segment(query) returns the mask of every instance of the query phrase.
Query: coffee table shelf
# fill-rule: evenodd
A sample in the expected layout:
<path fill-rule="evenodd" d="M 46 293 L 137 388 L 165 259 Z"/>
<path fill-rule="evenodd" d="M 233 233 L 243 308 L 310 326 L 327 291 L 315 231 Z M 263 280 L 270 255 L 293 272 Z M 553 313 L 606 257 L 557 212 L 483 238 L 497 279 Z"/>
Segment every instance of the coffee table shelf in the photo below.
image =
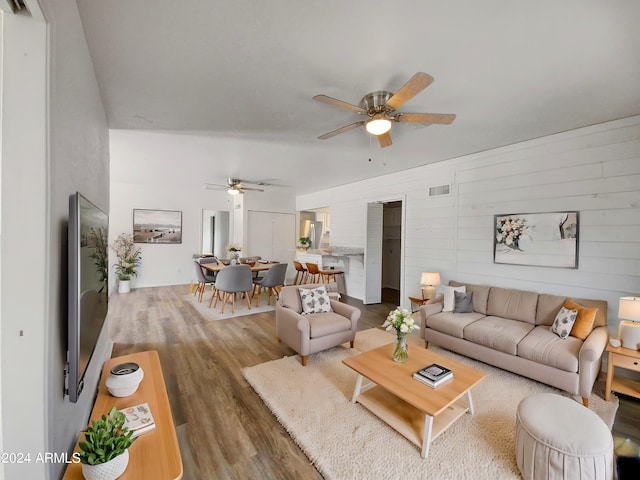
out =
<path fill-rule="evenodd" d="M 425 414 L 411 405 L 377 385 L 357 397 L 357 402 L 363 406 L 417 446 L 422 448 L 425 423 Z M 434 419 L 430 438 L 430 442 L 436 438 L 464 414 L 468 412 L 468 407 L 461 400 L 451 405 Z"/>

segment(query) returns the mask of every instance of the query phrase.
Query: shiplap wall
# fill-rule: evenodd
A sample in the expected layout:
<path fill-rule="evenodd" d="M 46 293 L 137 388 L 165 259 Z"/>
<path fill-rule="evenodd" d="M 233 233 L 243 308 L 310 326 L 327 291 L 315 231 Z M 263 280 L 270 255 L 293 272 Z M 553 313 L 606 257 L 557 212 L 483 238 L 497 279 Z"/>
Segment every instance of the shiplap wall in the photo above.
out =
<path fill-rule="evenodd" d="M 331 209 L 331 245 L 362 247 L 366 244 L 366 202 L 405 199 L 402 256 L 403 267 L 402 292 L 403 300 L 408 307 L 407 295 L 418 293 L 420 273 L 424 271 L 440 271 L 443 283 L 453 279 L 464 281 L 580 297 L 605 299 L 609 302 L 609 324 L 613 333 L 617 328 L 618 297 L 640 293 L 640 115 L 546 137 L 351 184 L 297 198 L 297 210 L 329 205 Z M 493 263 L 493 218 L 494 214 L 549 212 L 575 209 L 580 212 L 579 267 L 575 269 L 503 265 Z M 347 293 L 359 298 L 364 296 L 364 272 L 361 260 L 352 259 L 347 280 Z M 442 184 L 452 185 L 450 196 L 428 197 L 428 187 Z"/>

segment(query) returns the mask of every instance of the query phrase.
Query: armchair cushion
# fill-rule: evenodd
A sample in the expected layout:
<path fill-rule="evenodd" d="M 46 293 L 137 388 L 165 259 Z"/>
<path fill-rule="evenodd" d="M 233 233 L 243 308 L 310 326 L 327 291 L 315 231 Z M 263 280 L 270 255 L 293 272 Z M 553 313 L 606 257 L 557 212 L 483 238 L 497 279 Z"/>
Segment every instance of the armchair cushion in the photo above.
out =
<path fill-rule="evenodd" d="M 322 285 L 311 289 L 299 287 L 298 289 L 302 308 L 302 314 L 304 315 L 320 313 L 327 313 L 332 311 L 330 300 L 326 286 Z"/>
<path fill-rule="evenodd" d="M 322 337 L 336 333 L 346 331 L 351 329 L 351 323 L 350 319 L 333 312 L 326 313 L 311 313 L 304 316 L 308 320 L 310 329 L 310 339 Z"/>

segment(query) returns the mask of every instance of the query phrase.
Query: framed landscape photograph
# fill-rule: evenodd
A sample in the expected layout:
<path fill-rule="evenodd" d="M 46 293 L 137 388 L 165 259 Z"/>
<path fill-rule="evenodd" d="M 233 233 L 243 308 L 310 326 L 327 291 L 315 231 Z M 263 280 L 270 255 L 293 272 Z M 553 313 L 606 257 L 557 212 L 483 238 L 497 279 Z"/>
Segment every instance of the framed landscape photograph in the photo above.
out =
<path fill-rule="evenodd" d="M 133 209 L 133 234 L 135 243 L 170 244 L 182 244 L 182 211 L 141 209 Z"/>
<path fill-rule="evenodd" d="M 561 212 L 514 214 L 494 215 L 494 263 L 565 268 L 578 268 L 578 248 L 579 212 L 575 211 Z"/>

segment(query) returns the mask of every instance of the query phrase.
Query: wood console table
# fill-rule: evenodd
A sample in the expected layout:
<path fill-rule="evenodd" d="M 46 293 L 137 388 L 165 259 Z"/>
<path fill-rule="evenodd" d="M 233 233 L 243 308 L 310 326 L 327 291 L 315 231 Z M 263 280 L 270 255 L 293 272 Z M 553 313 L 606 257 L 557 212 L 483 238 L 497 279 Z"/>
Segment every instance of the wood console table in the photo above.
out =
<path fill-rule="evenodd" d="M 98 419 L 115 405 L 119 409 L 147 402 L 156 423 L 156 429 L 139 436 L 129 449 L 130 457 L 128 467 L 119 480 L 149 479 L 160 480 L 180 480 L 183 475 L 183 466 L 175 429 L 158 354 L 156 351 L 146 351 L 113 358 L 104 363 L 98 393 L 91 415 L 91 420 Z M 144 370 L 144 377 L 137 391 L 129 397 L 117 398 L 110 395 L 105 384 L 111 368 L 115 365 L 127 362 L 135 362 Z M 71 464 L 67 468 L 63 480 L 83 479 L 81 464 Z M 74 451 L 78 451 L 78 445 Z"/>

